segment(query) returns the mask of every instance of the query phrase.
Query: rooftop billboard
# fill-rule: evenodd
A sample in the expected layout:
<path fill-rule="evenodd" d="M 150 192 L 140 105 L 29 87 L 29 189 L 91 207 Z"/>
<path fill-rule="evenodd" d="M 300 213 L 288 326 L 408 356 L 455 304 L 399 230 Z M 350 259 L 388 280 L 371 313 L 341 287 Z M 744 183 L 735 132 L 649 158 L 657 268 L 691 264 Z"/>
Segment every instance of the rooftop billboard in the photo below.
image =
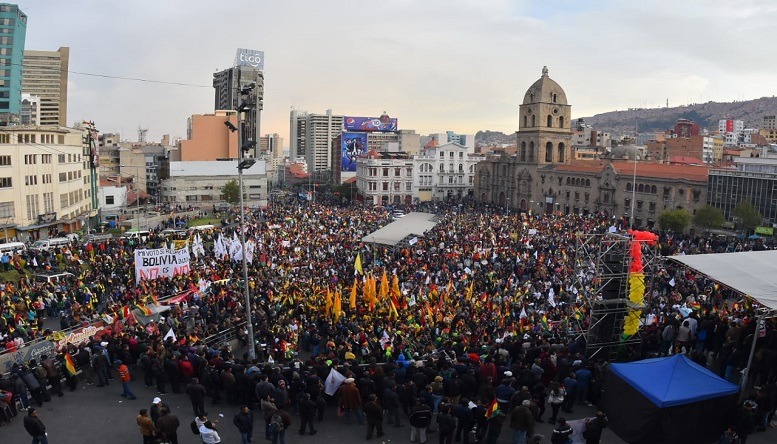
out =
<path fill-rule="evenodd" d="M 346 131 L 379 132 L 389 132 L 398 131 L 397 118 L 391 118 L 387 116 L 377 117 L 359 117 L 345 116 L 343 120 L 344 122 L 344 127 Z"/>
<path fill-rule="evenodd" d="M 360 133 L 344 132 L 341 139 L 342 162 L 341 171 L 347 171 L 356 172 L 356 162 L 357 156 L 365 154 L 367 152 L 368 142 L 368 134 L 364 133 Z"/>
<path fill-rule="evenodd" d="M 250 66 L 260 70 L 264 70 L 264 52 L 262 51 L 238 48 L 236 54 L 234 65 L 237 66 Z"/>

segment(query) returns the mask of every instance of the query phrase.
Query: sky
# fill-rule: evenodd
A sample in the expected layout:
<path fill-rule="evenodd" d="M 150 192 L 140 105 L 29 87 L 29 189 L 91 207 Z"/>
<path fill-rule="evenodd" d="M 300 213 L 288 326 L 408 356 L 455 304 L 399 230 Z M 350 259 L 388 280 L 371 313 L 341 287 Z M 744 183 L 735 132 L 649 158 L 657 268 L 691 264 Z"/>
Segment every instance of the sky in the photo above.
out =
<path fill-rule="evenodd" d="M 261 50 L 265 53 L 265 92 L 261 134 L 279 133 L 288 147 L 290 109 L 358 116 L 378 116 L 384 112 L 398 119 L 399 128 L 426 134 L 449 131 L 471 134 L 483 129 L 511 133 L 518 129 L 518 107 L 528 87 L 539 78 L 546 64 L 551 77 L 565 89 L 574 119 L 612 110 L 705 102 L 753 99 L 774 94 L 777 60 L 769 50 L 777 37 L 777 2 L 770 0 L 650 0 L 646 1 L 526 0 L 237 0 L 218 2 L 199 0 L 129 1 L 37 0 L 17 2 L 28 17 L 26 49 L 55 50 L 61 46 L 71 47 L 68 99 L 68 124 L 92 119 L 101 132 L 119 132 L 124 140 L 137 141 L 137 128 L 148 128 L 148 141 L 159 141 L 164 133 L 178 138 L 186 135 L 186 120 L 190 115 L 214 112 L 212 73 L 232 66 L 237 48 Z M 96 77 L 77 73 L 137 78 L 187 84 L 178 85 Z"/>

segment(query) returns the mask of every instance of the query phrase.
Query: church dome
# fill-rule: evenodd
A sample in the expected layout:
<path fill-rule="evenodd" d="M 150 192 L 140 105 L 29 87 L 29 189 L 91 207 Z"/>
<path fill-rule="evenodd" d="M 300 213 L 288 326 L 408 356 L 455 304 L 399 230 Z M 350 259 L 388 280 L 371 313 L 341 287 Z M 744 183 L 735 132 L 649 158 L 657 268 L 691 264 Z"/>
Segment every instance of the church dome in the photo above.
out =
<path fill-rule="evenodd" d="M 548 70 L 546 66 L 542 69 L 542 77 L 530 86 L 525 95 L 523 102 L 523 104 L 529 104 L 541 102 L 548 103 L 556 103 L 562 105 L 567 105 L 567 99 L 564 91 L 557 82 L 551 79 L 548 75 Z"/>

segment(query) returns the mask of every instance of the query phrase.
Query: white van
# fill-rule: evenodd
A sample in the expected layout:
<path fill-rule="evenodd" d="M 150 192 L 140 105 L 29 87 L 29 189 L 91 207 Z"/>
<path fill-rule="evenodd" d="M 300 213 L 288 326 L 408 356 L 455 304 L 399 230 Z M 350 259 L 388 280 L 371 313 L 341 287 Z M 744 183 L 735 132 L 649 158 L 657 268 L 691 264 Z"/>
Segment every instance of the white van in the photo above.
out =
<path fill-rule="evenodd" d="M 66 246 L 70 244 L 70 239 L 66 238 L 50 238 L 52 239 L 39 240 L 34 243 L 30 248 L 31 251 L 49 251 L 55 248 L 60 248 Z"/>
<path fill-rule="evenodd" d="M 198 231 L 203 231 L 212 230 L 216 227 L 213 225 L 208 224 L 206 225 L 201 225 L 189 227 L 188 230 L 193 232 Z"/>
<path fill-rule="evenodd" d="M 140 231 L 136 231 L 126 232 L 121 235 L 121 238 L 127 240 L 132 240 L 141 242 L 145 243 L 150 235 L 150 231 L 142 230 Z"/>
<path fill-rule="evenodd" d="M 26 251 L 26 245 L 21 242 L 9 242 L 0 244 L 0 256 L 7 254 L 11 254 L 12 255 L 18 252 L 20 253 Z"/>

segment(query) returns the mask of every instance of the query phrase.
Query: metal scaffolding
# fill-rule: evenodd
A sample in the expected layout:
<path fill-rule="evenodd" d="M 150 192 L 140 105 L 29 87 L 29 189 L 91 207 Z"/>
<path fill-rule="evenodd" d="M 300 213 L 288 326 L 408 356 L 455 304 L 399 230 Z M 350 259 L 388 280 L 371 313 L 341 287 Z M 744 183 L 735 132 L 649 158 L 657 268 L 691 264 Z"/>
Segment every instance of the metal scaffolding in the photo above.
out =
<path fill-rule="evenodd" d="M 630 251 L 633 240 L 632 236 L 616 233 L 588 234 L 578 237 L 575 261 L 575 272 L 579 294 L 587 315 L 578 322 L 578 329 L 585 338 L 586 354 L 589 358 L 616 359 L 620 353 L 641 343 L 643 326 L 642 321 L 637 333 L 627 338 L 623 338 L 624 320 L 630 311 L 641 310 L 645 307 L 629 301 L 628 286 L 632 261 Z M 646 297 L 648 298 L 655 272 L 659 267 L 660 258 L 657 253 L 657 247 L 640 242 L 642 248 Z M 645 318 L 640 314 L 640 320 Z"/>

